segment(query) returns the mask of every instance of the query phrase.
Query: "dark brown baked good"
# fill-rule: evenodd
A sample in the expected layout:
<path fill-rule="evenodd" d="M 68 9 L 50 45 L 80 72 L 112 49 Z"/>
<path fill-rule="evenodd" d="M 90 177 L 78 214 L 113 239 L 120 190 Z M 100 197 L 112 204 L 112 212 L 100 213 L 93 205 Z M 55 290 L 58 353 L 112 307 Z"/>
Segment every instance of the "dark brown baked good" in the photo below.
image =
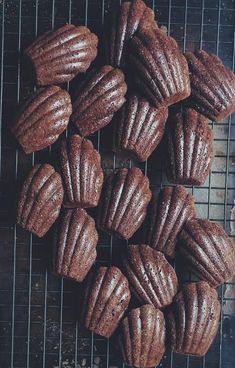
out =
<path fill-rule="evenodd" d="M 205 282 L 189 283 L 176 295 L 167 315 L 165 315 L 166 320 L 167 332 L 171 347 L 174 352 L 199 356 L 205 355 L 209 348 L 217 332 L 221 308 L 216 290 L 211 287 Z"/>
<path fill-rule="evenodd" d="M 104 127 L 111 121 L 115 112 L 119 110 L 125 101 L 124 97 L 127 90 L 127 86 L 124 79 L 124 74 L 120 69 L 116 69 L 111 66 L 107 65 L 96 71 L 92 72 L 81 86 L 79 90 L 78 95 L 73 105 L 73 109 L 72 120 L 80 132 L 82 136 L 87 136 Z"/>
<path fill-rule="evenodd" d="M 131 296 L 127 279 L 117 267 L 111 266 L 109 267 L 101 267 L 94 273 L 89 275 L 86 286 L 85 297 L 84 296 L 82 317 L 81 321 L 87 329 L 105 337 L 109 337 L 113 334 L 119 323 L 124 313 L 128 306 Z"/>
<path fill-rule="evenodd" d="M 127 48 L 128 41 L 131 39 L 135 32 L 139 29 L 151 27 L 158 27 L 154 19 L 154 14 L 153 10 L 146 6 L 143 0 L 134 0 L 132 1 L 124 2 L 119 8 L 115 9 L 112 15 L 110 24 L 110 28 L 107 32 L 107 62 L 114 67 L 121 67 L 125 65 Z"/>
<path fill-rule="evenodd" d="M 178 283 L 177 277 L 175 271 L 166 259 L 163 253 L 154 250 L 147 245 L 142 244 L 140 245 L 128 245 L 127 251 L 122 260 L 123 267 L 123 271 L 127 278 L 132 292 L 140 302 L 145 303 L 152 304 L 157 308 L 161 309 L 168 305 L 170 305 L 177 291 Z"/>
<path fill-rule="evenodd" d="M 54 272 L 59 275 L 79 282 L 83 281 L 88 272 L 95 261 L 97 253 L 96 252 L 96 247 L 98 240 L 98 234 L 95 227 L 95 221 L 89 216 L 85 210 L 78 208 L 80 209 L 66 209 L 63 213 L 57 225 L 54 240 L 54 257 L 53 264 Z"/>
<path fill-rule="evenodd" d="M 143 222 L 147 211 L 147 207 L 152 195 L 149 186 L 149 181 L 147 177 L 143 175 L 143 174 L 139 168 L 133 168 L 131 169 L 123 168 L 112 174 L 108 177 L 103 187 L 99 206 L 98 223 L 98 227 L 102 230 L 115 234 L 120 237 L 128 239 L 134 234 Z"/>
<path fill-rule="evenodd" d="M 52 166 L 48 164 L 36 164 L 31 170 L 23 185 L 18 203 L 17 212 L 17 223 L 25 229 L 40 237 L 44 236 L 49 229 L 58 217 L 63 199 L 64 192 L 60 175 L 56 172 Z"/>
<path fill-rule="evenodd" d="M 175 249 L 177 237 L 185 222 L 196 215 L 193 196 L 182 186 L 178 185 L 174 187 L 168 186 L 162 189 L 158 195 L 157 199 L 152 200 L 148 209 L 146 219 L 146 242 L 153 248 L 164 253 L 164 254 L 172 259 L 175 255 Z"/>
<path fill-rule="evenodd" d="M 137 32 L 130 41 L 128 53 L 128 62 L 133 74 L 134 81 L 140 89 L 140 90 L 153 105 L 157 106 L 164 102 L 168 106 L 186 98 L 190 95 L 190 83 L 187 62 L 185 58 L 181 53 L 175 40 L 167 35 L 164 31 L 158 28 L 149 28 Z"/>
<path fill-rule="evenodd" d="M 210 171 L 213 159 L 213 134 L 212 130 L 209 126 L 206 118 L 193 109 L 189 108 L 186 108 L 174 115 L 170 117 L 167 132 L 168 150 L 167 174 L 169 182 L 187 185 L 203 185 Z"/>
<path fill-rule="evenodd" d="M 221 61 L 216 55 L 210 54 L 203 50 L 198 50 L 194 52 L 186 52 L 185 56 L 188 62 L 190 74 L 191 90 L 190 105 L 202 114 L 214 121 L 219 121 L 225 118 L 233 112 L 235 111 L 235 74 L 229 69 L 224 66 Z"/>
<path fill-rule="evenodd" d="M 121 323 L 120 344 L 124 362 L 129 366 L 137 368 L 150 368 L 158 365 L 165 351 L 165 321 L 163 313 L 152 305 L 147 304 L 135 309 L 134 309 L 125 317 Z"/>
<path fill-rule="evenodd" d="M 12 128 L 12 132 L 26 153 L 31 153 L 43 149 L 56 141 L 60 135 L 67 127 L 72 110 L 70 95 L 68 93 L 57 86 L 52 86 L 40 89 L 32 95 L 28 101 L 24 104 L 18 113 L 14 121 L 14 124 Z"/>
<path fill-rule="evenodd" d="M 208 282 L 211 286 L 216 287 L 235 275 L 235 243 L 227 235 L 220 225 L 206 219 L 195 219 L 188 220 L 184 226 L 179 238 L 179 244 L 178 248 L 180 253 L 185 259 L 192 270 L 202 279 Z"/>
<path fill-rule="evenodd" d="M 47 32 L 35 40 L 25 51 L 26 56 L 27 56 L 32 64 L 34 71 L 36 82 L 39 85 L 59 84 L 67 82 L 71 80 L 79 73 L 84 73 L 89 67 L 91 63 L 96 57 L 98 40 L 97 36 L 86 27 L 82 26 L 78 27 L 70 24 L 66 24 L 56 30 L 52 30 Z"/>
<path fill-rule="evenodd" d="M 168 110 L 163 104 L 157 108 L 150 105 L 146 99 L 142 98 L 136 94 L 130 94 L 127 98 L 126 102 L 117 114 L 115 121 L 116 121 L 115 132 L 115 151 L 125 151 L 135 158 L 140 161 L 146 161 L 147 159 L 158 145 L 164 133 L 165 123 L 168 116 Z"/>
<path fill-rule="evenodd" d="M 77 207 L 88 208 L 97 206 L 100 197 L 103 181 L 103 172 L 101 166 L 101 159 L 99 153 L 94 148 L 92 142 L 82 138 L 78 135 L 73 135 L 61 142 L 59 153 L 60 170 L 64 186 L 65 192 L 64 206 L 70 208 Z"/>

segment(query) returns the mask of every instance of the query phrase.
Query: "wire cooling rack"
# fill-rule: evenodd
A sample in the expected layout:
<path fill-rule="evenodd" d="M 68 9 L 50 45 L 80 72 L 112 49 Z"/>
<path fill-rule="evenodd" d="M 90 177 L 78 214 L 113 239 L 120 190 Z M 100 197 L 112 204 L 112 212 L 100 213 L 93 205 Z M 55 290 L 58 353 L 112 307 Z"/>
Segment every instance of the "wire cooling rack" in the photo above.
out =
<path fill-rule="evenodd" d="M 80 336 L 76 320 L 80 294 L 78 285 L 65 280 L 61 280 L 50 274 L 51 244 L 50 237 L 40 240 L 15 226 L 15 206 L 18 188 L 34 162 L 52 162 L 56 150 L 52 148 L 27 156 L 17 147 L 8 129 L 10 121 L 16 109 L 17 104 L 26 98 L 35 88 L 26 78 L 21 59 L 21 52 L 37 36 L 52 28 L 57 27 L 67 22 L 79 25 L 86 25 L 99 35 L 110 4 L 115 1 L 88 0 L 0 0 L 1 20 L 1 79 L 0 94 L 1 138 L 0 248 L 0 367 L 8 368 L 84 368 L 123 367 L 115 340 L 107 340 L 89 333 Z M 210 52 L 218 54 L 227 66 L 234 69 L 235 19 L 235 0 L 146 0 L 147 4 L 155 10 L 158 23 L 167 27 L 169 33 L 176 38 L 181 48 L 191 50 L 200 46 Z M 215 158 L 211 174 L 203 187 L 187 187 L 194 194 L 199 217 L 207 217 L 219 223 L 226 229 L 227 233 L 234 234 L 234 224 L 235 212 L 231 210 L 234 205 L 235 189 L 235 115 L 220 123 L 212 123 L 215 140 Z M 218 289 L 223 309 L 218 335 L 205 358 L 196 358 L 167 353 L 161 363 L 161 367 L 170 368 L 218 368 L 235 368 L 235 282 L 230 282 Z M 101 152 L 103 167 L 106 173 L 117 167 L 138 165 L 134 162 L 115 157 L 111 151 L 110 127 L 108 127 L 91 137 L 96 148 Z M 166 182 L 158 148 L 147 163 L 139 165 L 150 178 L 152 191 L 157 192 Z M 98 248 L 98 263 L 109 264 L 120 251 L 121 241 L 101 233 Z M 65 87 L 75 90 L 81 78 L 78 78 Z M 188 279 L 188 273 L 181 272 L 181 280 Z"/>

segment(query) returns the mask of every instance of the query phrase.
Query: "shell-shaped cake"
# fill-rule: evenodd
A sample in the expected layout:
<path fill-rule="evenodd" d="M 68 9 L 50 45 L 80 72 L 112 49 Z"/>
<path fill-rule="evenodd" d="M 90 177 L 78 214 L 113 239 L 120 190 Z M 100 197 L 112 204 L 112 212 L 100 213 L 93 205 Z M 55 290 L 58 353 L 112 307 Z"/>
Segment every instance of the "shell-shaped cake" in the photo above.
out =
<path fill-rule="evenodd" d="M 222 120 L 235 111 L 235 75 L 232 70 L 225 67 L 220 59 L 216 55 L 210 54 L 201 49 L 194 52 L 186 52 L 185 56 L 188 62 L 191 86 L 191 92 L 190 103 L 192 107 L 210 119 L 217 122 Z"/>
<path fill-rule="evenodd" d="M 12 127 L 12 132 L 22 147 L 25 153 L 28 154 L 42 149 L 52 144 L 57 140 L 59 136 L 67 127 L 72 110 L 70 95 L 64 90 L 57 86 L 52 86 L 37 90 L 31 97 L 22 107 L 14 120 L 14 123 Z"/>
<path fill-rule="evenodd" d="M 221 308 L 216 290 L 214 288 L 210 287 L 208 283 L 202 281 L 195 283 L 191 283 L 185 286 L 175 297 L 173 303 L 170 307 L 166 317 L 167 333 L 170 341 L 171 349 L 175 352 L 182 354 L 201 356 L 205 355 L 212 343 L 218 329 Z"/>
<path fill-rule="evenodd" d="M 63 199 L 64 194 L 61 177 L 50 164 L 36 164 L 31 170 L 23 185 L 18 203 L 17 212 L 17 223 L 22 227 L 40 237 L 44 236 L 49 229 L 56 220 L 58 218 Z"/>
<path fill-rule="evenodd" d="M 151 106 L 147 100 L 135 94 L 130 94 L 127 98 L 126 102 L 117 114 L 115 132 L 115 151 L 123 151 L 128 153 L 139 161 L 146 161 L 157 146 L 162 138 L 165 128 L 165 123 L 168 116 L 168 108 L 161 104 L 158 108 Z"/>
<path fill-rule="evenodd" d="M 168 150 L 167 174 L 169 182 L 187 185 L 203 185 L 210 171 L 213 159 L 213 134 L 212 130 L 209 126 L 206 118 L 195 110 L 191 108 L 184 108 L 183 110 L 170 117 L 167 132 Z"/>
<path fill-rule="evenodd" d="M 142 171 L 138 168 L 126 169 L 128 168 L 123 168 L 112 174 L 108 177 L 103 187 L 100 204 L 99 203 L 98 226 L 100 229 L 116 235 L 125 239 L 129 239 L 137 230 L 143 222 L 146 215 L 148 205 L 151 198 L 152 194 L 149 188 L 149 181 L 147 177 L 143 175 Z"/>
<path fill-rule="evenodd" d="M 83 303 L 82 322 L 87 329 L 105 337 L 109 337 L 113 334 L 119 323 L 124 313 L 128 306 L 131 296 L 127 280 L 118 267 L 111 266 L 109 267 L 100 267 L 96 272 L 89 275 L 86 286 L 84 301 Z"/>
<path fill-rule="evenodd" d="M 101 166 L 101 159 L 99 153 L 94 148 L 92 142 L 80 137 L 79 135 L 73 135 L 61 142 L 59 153 L 59 159 L 60 169 L 65 191 L 64 206 L 69 208 L 80 207 L 84 208 L 97 207 L 100 196 L 103 182 L 103 172 Z"/>
<path fill-rule="evenodd" d="M 62 215 L 57 225 L 54 240 L 54 272 L 59 275 L 73 280 L 79 282 L 83 281 L 88 272 L 95 261 L 97 253 L 96 252 L 96 247 L 98 240 L 98 234 L 95 227 L 95 221 L 87 213 L 84 209 L 77 208 L 79 209 L 66 209 Z"/>
<path fill-rule="evenodd" d="M 105 65 L 97 71 L 92 71 L 87 78 L 78 91 L 78 95 L 73 105 L 73 113 L 71 118 L 73 122 L 79 130 L 82 136 L 87 136 L 104 127 L 112 120 L 114 113 L 121 108 L 125 101 L 125 95 L 127 90 L 127 86 L 125 82 L 124 75 L 121 70 L 108 65 Z"/>
<path fill-rule="evenodd" d="M 168 305 L 170 305 L 177 291 L 178 283 L 177 277 L 175 271 L 166 259 L 163 253 L 159 252 L 144 244 L 139 245 L 129 245 L 126 253 L 122 260 L 123 267 L 123 271 L 127 278 L 128 279 L 131 290 L 138 300 L 143 303 L 152 304 L 157 308 L 161 309 Z"/>
<path fill-rule="evenodd" d="M 114 67 L 122 67 L 125 65 L 127 48 L 128 41 L 129 41 L 137 30 L 147 27 L 157 27 L 156 23 L 154 20 L 154 14 L 153 10 L 146 6 L 143 0 L 134 0 L 132 1 L 124 2 L 121 6 L 114 11 L 110 23 L 110 28 L 107 33 L 108 34 L 107 41 L 107 59 L 108 63 Z"/>
<path fill-rule="evenodd" d="M 158 365 L 165 351 L 165 342 L 166 336 L 165 325 L 165 321 L 163 313 L 152 305 L 147 304 L 140 307 L 141 308 L 132 309 L 126 317 L 122 320 L 121 324 L 119 340 L 124 362 L 126 365 L 138 368 L 151 368 Z"/>
<path fill-rule="evenodd" d="M 185 222 L 191 218 L 196 216 L 196 213 L 194 205 L 194 197 L 182 186 L 178 185 L 173 187 L 169 186 L 163 188 L 158 195 L 157 199 L 153 199 L 150 203 L 147 214 L 145 223 L 146 227 L 146 242 L 153 248 L 164 253 L 167 257 L 174 258 L 175 254 L 175 249 L 177 237 Z"/>
<path fill-rule="evenodd" d="M 156 28 L 148 28 L 136 33 L 130 41 L 129 43 L 128 58 L 128 63 L 131 70 L 133 70 L 133 78 L 140 90 L 153 105 L 157 106 L 164 102 L 167 107 L 186 98 L 190 95 L 190 84 L 188 68 L 186 59 L 181 53 L 175 40 L 167 35 L 162 29 Z"/>
<path fill-rule="evenodd" d="M 30 61 L 32 65 L 35 76 L 36 82 L 39 85 L 59 84 L 67 82 L 71 80 L 79 73 L 84 73 L 89 67 L 92 61 L 96 58 L 97 52 L 98 39 L 96 35 L 90 31 L 87 27 L 81 26 L 78 27 L 71 24 L 66 24 L 56 30 L 52 30 L 47 32 L 38 38 L 25 50 L 25 54 Z"/>
<path fill-rule="evenodd" d="M 216 287 L 231 278 L 235 273 L 235 243 L 228 236 L 220 225 L 206 219 L 199 219 L 195 218 L 188 221 L 184 226 L 179 237 L 179 244 L 178 249 L 180 253 L 184 258 L 191 269 L 202 279 L 208 282 L 211 286 Z"/>

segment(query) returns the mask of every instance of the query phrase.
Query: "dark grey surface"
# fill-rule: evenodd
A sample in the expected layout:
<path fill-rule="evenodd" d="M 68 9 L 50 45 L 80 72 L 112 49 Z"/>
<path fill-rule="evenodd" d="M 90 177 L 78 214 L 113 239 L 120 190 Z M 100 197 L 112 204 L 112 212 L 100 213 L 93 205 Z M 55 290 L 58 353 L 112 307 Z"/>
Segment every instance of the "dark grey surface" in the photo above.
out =
<path fill-rule="evenodd" d="M 109 6 L 114 1 L 88 0 L 0 0 L 1 19 L 1 84 L 0 93 L 1 141 L 0 246 L 0 368 L 24 368 L 59 367 L 63 368 L 86 367 L 122 367 L 120 354 L 116 349 L 115 339 L 109 341 L 91 334 L 80 336 L 76 321 L 78 305 L 82 297 L 76 284 L 56 278 L 48 270 L 51 258 L 51 245 L 50 236 L 40 240 L 15 226 L 15 206 L 18 189 L 27 173 L 34 162 L 54 161 L 55 147 L 27 156 L 17 147 L 9 131 L 9 125 L 18 103 L 22 101 L 34 90 L 34 86 L 26 80 L 26 74 L 21 58 L 21 52 L 34 38 L 47 30 L 69 22 L 79 25 L 86 25 L 99 34 Z M 200 46 L 220 56 L 228 67 L 234 68 L 234 50 L 235 4 L 234 0 L 158 0 L 145 2 L 154 7 L 159 24 L 167 27 L 171 35 L 177 39 L 182 49 L 192 50 Z M 211 174 L 204 186 L 200 188 L 189 188 L 195 197 L 199 217 L 207 217 L 220 223 L 230 233 L 230 213 L 235 195 L 235 116 L 220 123 L 212 123 L 215 139 L 215 158 Z M 188 357 L 168 353 L 159 366 L 167 368 L 197 368 L 201 367 L 214 368 L 235 368 L 235 285 L 232 283 L 219 289 L 224 311 L 216 340 L 205 358 Z M 92 141 L 102 154 L 104 168 L 107 173 L 115 167 L 136 165 L 136 163 L 114 156 L 111 151 L 112 143 L 110 127 L 92 136 Z M 164 159 L 158 148 L 146 164 L 139 165 L 149 177 L 153 191 L 157 192 L 166 181 L 162 165 Z M 98 263 L 109 264 L 119 253 L 123 243 L 114 238 L 101 234 L 98 247 Z M 191 277 L 179 265 L 182 282 Z M 74 92 L 80 80 L 79 76 L 68 87 Z"/>

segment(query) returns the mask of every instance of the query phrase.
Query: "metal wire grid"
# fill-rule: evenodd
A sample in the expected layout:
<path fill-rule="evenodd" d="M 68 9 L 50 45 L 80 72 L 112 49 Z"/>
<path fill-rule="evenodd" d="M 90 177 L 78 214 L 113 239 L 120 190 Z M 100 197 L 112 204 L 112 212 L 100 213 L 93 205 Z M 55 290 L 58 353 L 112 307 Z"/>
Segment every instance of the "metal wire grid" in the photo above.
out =
<path fill-rule="evenodd" d="M 49 161 L 52 152 L 48 149 L 27 157 L 21 152 L 17 150 L 7 129 L 8 122 L 17 103 L 32 91 L 35 87 L 25 82 L 18 53 L 39 34 L 67 22 L 87 25 L 95 31 L 99 31 L 105 17 L 110 1 L 100 0 L 33 0 L 2 0 L 1 5 L 1 51 L 1 68 L 0 109 L 2 128 L 1 170 L 1 218 L 0 281 L 0 358 L 1 366 L 14 368 L 61 367 L 122 367 L 119 355 L 116 351 L 113 343 L 92 334 L 80 337 L 73 307 L 76 303 L 75 296 L 78 288 L 65 280 L 59 280 L 47 272 L 47 264 L 50 257 L 46 250 L 48 244 L 27 234 L 14 225 L 14 206 L 16 198 L 16 189 L 34 162 Z M 167 26 L 169 33 L 175 37 L 183 49 L 191 49 L 200 46 L 211 52 L 217 53 L 230 68 L 234 68 L 234 20 L 235 6 L 233 0 L 160 0 L 145 2 L 155 10 L 159 23 Z M 209 218 L 222 224 L 228 233 L 230 229 L 230 210 L 233 204 L 235 178 L 234 161 L 235 121 L 234 116 L 221 123 L 212 123 L 215 136 L 216 155 L 212 172 L 206 184 L 200 188 L 189 188 L 195 196 L 199 216 Z M 163 359 L 162 367 L 211 367 L 235 368 L 235 357 L 231 355 L 224 360 L 229 350 L 229 341 L 224 339 L 223 322 L 225 316 L 221 315 L 221 325 L 217 338 L 206 358 L 198 359 L 169 354 Z M 108 128 L 92 136 L 93 143 L 102 154 L 104 168 L 106 173 L 116 167 L 137 165 L 134 161 L 123 161 L 111 154 L 106 138 L 110 132 Z M 139 165 L 150 178 L 153 191 L 156 191 L 167 182 L 156 153 L 144 164 Z M 101 233 L 98 251 L 98 262 L 110 263 L 120 249 L 120 241 Z M 224 299 L 224 286 L 220 291 L 222 304 L 234 301 Z M 234 315 L 229 316 L 234 325 Z M 72 82 L 70 88 L 77 86 Z"/>

